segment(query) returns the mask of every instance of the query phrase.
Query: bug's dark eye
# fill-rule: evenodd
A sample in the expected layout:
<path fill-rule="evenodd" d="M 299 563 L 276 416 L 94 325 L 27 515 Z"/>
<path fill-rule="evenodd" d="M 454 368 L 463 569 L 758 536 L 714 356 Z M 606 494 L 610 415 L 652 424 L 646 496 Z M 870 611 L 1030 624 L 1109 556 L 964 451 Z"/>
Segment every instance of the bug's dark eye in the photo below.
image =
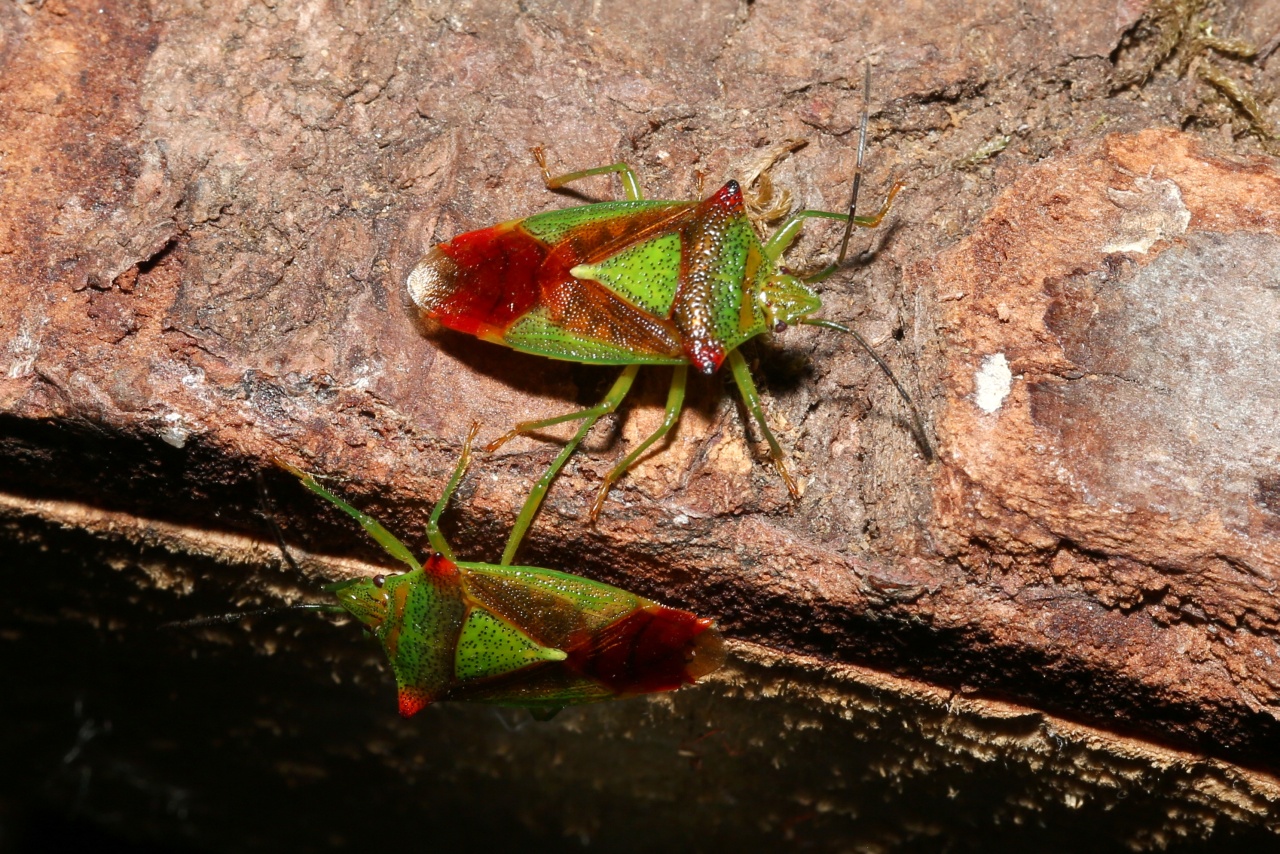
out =
<path fill-rule="evenodd" d="M 380 588 L 384 586 L 386 579 L 386 575 L 379 574 L 374 576 L 371 580 L 375 587 Z"/>
<path fill-rule="evenodd" d="M 787 323 L 782 321 L 777 321 L 773 328 L 775 333 L 781 333 L 785 331 L 788 327 Z"/>

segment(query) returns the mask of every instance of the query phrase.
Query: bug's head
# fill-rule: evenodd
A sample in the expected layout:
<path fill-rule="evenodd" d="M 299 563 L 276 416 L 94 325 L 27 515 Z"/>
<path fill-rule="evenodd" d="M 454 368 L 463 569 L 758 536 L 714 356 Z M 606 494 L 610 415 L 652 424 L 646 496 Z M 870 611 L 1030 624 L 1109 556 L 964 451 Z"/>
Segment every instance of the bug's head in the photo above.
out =
<path fill-rule="evenodd" d="M 821 300 L 801 279 L 788 273 L 779 271 L 768 278 L 758 292 L 758 299 L 765 314 L 769 327 L 777 331 L 796 323 L 819 310 L 821 306 Z"/>
<path fill-rule="evenodd" d="M 381 627 L 387 616 L 391 600 L 391 589 L 397 576 L 376 575 L 369 578 L 360 578 L 328 585 L 326 589 L 335 595 L 341 607 L 348 612 L 371 630 L 375 631 Z"/>

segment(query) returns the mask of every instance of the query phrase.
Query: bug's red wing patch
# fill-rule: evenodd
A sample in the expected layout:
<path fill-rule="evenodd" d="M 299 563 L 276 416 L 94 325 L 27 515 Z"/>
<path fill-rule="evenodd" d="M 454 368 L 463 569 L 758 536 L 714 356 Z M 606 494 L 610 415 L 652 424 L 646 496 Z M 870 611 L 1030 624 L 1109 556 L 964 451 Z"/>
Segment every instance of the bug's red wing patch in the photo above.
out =
<path fill-rule="evenodd" d="M 540 281 L 549 246 L 520 229 L 518 222 L 510 222 L 460 235 L 433 248 L 412 273 L 407 284 L 415 303 L 432 317 L 451 329 L 490 339 L 500 338 L 501 332 L 538 303 L 542 289 Z"/>
<path fill-rule="evenodd" d="M 692 682 L 719 667 L 722 651 L 720 638 L 711 621 L 680 610 L 652 604 L 630 614 L 568 649 L 567 666 L 604 685 L 617 695 L 630 695 L 671 690 Z"/>

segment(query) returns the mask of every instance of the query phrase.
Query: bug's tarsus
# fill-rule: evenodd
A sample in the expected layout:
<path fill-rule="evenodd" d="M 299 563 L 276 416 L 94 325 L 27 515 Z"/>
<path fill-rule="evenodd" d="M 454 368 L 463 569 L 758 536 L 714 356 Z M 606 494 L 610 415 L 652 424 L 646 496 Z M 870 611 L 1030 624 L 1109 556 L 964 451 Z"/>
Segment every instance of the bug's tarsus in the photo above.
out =
<path fill-rule="evenodd" d="M 548 168 L 544 148 L 541 145 L 530 147 L 530 152 L 540 168 L 543 178 L 545 186 L 549 189 L 555 189 L 557 185 L 553 185 L 553 179 Z"/>
<path fill-rule="evenodd" d="M 802 495 L 798 485 L 785 466 L 785 460 L 781 457 L 775 457 L 771 455 L 771 461 L 776 471 L 783 481 L 792 499 L 799 500 Z"/>
<path fill-rule="evenodd" d="M 508 442 L 527 431 L 521 429 L 526 422 L 520 422 L 513 428 L 506 433 L 481 447 L 487 453 L 491 453 L 495 452 Z"/>

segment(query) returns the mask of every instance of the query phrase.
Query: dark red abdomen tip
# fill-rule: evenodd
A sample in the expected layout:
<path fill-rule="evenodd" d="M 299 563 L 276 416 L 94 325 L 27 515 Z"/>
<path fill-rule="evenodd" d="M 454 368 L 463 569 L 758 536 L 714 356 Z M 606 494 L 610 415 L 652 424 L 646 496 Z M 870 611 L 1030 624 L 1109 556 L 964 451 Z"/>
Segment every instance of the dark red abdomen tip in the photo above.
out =
<path fill-rule="evenodd" d="M 547 253 L 547 246 L 523 230 L 516 221 L 463 234 L 436 246 L 422 259 L 410 275 L 407 283 L 412 300 L 426 313 L 450 328 L 472 335 L 499 334 L 538 302 L 540 294 L 538 275 Z"/>
<path fill-rule="evenodd" d="M 584 644 L 570 651 L 567 665 L 604 685 L 617 694 L 630 695 L 671 690 L 693 682 L 718 668 L 723 660 L 723 643 L 711 621 L 680 610 L 657 605 L 635 611 L 611 625 Z"/>

